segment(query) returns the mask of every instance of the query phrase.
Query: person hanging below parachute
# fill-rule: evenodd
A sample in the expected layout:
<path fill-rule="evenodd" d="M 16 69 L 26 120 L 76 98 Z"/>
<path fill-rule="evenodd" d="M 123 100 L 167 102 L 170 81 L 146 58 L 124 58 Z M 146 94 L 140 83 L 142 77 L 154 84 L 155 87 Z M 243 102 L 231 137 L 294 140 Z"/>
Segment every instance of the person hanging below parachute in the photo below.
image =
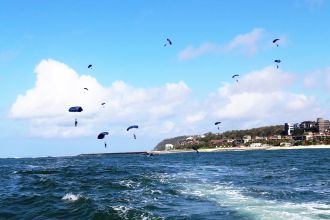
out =
<path fill-rule="evenodd" d="M 82 112 L 83 110 L 83 108 L 79 106 L 74 106 L 69 108 L 69 112 L 77 113 L 78 112 Z M 76 128 L 78 124 L 78 123 L 77 119 L 75 119 L 75 123 L 74 124 Z"/>
<path fill-rule="evenodd" d="M 164 46 L 167 46 L 167 43 L 170 45 L 172 45 L 172 41 L 168 38 L 165 40 L 168 42 L 164 44 Z"/>
<path fill-rule="evenodd" d="M 137 125 L 132 125 L 130 126 L 125 130 L 130 131 L 132 129 L 137 129 L 140 127 Z M 134 132 L 133 134 L 133 138 L 136 139 L 136 136 Z"/>
<path fill-rule="evenodd" d="M 281 60 L 275 60 L 273 61 L 277 63 L 277 70 L 279 67 L 279 63 L 281 63 Z"/>
<path fill-rule="evenodd" d="M 234 79 L 236 78 L 236 82 L 238 82 L 238 80 L 239 74 L 236 74 L 231 77 Z"/>
<path fill-rule="evenodd" d="M 220 122 L 216 122 L 213 124 L 218 126 L 218 128 L 217 126 L 218 130 L 220 130 L 219 125 L 222 123 Z"/>
<path fill-rule="evenodd" d="M 278 48 L 279 44 L 277 42 L 277 41 L 281 40 L 277 38 L 272 41 L 275 45 L 275 42 Z"/>
<path fill-rule="evenodd" d="M 198 147 L 197 146 L 193 146 L 192 148 L 195 152 L 196 151 L 197 154 L 199 154 Z"/>
<path fill-rule="evenodd" d="M 97 137 L 97 139 L 104 139 L 106 135 L 110 135 L 109 134 L 108 132 L 104 132 L 100 133 Z M 104 140 L 104 145 L 106 149 L 107 145 L 107 144 Z"/>

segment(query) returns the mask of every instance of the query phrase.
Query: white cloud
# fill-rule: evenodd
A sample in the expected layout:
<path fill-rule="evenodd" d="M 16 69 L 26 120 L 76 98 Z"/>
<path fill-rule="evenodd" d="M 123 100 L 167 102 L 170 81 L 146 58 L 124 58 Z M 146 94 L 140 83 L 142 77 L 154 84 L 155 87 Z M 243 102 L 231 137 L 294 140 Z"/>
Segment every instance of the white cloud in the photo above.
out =
<path fill-rule="evenodd" d="M 293 83 L 294 75 L 278 70 L 273 67 L 267 67 L 261 70 L 250 72 L 240 77 L 239 82 L 230 84 L 226 83 L 221 86 L 216 94 L 214 94 L 209 98 L 210 114 L 220 119 L 229 119 L 233 121 L 240 121 L 241 124 L 257 126 L 255 125 L 269 124 L 289 121 L 297 121 L 307 119 L 312 119 L 318 115 L 321 111 L 318 101 L 313 97 L 287 91 L 289 85 Z"/>
<path fill-rule="evenodd" d="M 255 28 L 250 33 L 240 34 L 228 43 L 223 45 L 217 43 L 205 42 L 199 46 L 195 47 L 191 45 L 181 51 L 178 55 L 178 59 L 182 61 L 196 58 L 207 54 L 223 52 L 221 53 L 227 53 L 231 52 L 238 51 L 242 53 L 247 56 L 254 55 L 259 50 L 261 46 L 265 42 L 261 41 L 266 37 L 266 31 L 260 28 Z"/>
<path fill-rule="evenodd" d="M 17 119 L 29 119 L 31 123 L 31 131 L 33 135 L 48 137 L 57 136 L 74 136 L 89 135 L 99 126 L 106 123 L 113 123 L 114 127 L 120 125 L 125 126 L 129 123 L 134 123 L 140 121 L 150 124 L 165 118 L 175 115 L 182 104 L 189 96 L 190 90 L 184 82 L 174 83 L 169 83 L 160 88 L 134 88 L 121 81 L 116 81 L 108 88 L 104 87 L 93 77 L 86 75 L 79 76 L 75 71 L 64 64 L 54 60 L 42 60 L 35 70 L 37 77 L 35 87 L 29 90 L 23 95 L 19 95 L 11 108 L 10 116 Z M 78 105 L 82 106 L 84 111 L 80 113 L 72 113 L 68 112 L 69 107 Z M 78 128 L 72 128 L 72 124 L 75 117 L 79 118 L 79 124 Z M 101 102 L 106 102 L 105 108 L 101 107 Z M 165 126 L 169 131 L 169 126 L 167 123 Z M 89 91 L 84 90 L 83 87 L 87 87 Z"/>
<path fill-rule="evenodd" d="M 178 58 L 180 60 L 187 60 L 195 58 L 200 56 L 220 50 L 220 46 L 218 46 L 218 45 L 206 42 L 206 43 L 201 44 L 200 46 L 196 48 L 192 46 L 189 46 L 185 49 L 179 53 Z"/>
<path fill-rule="evenodd" d="M 258 51 L 259 47 L 259 43 L 260 43 L 265 34 L 264 30 L 259 28 L 255 28 L 250 32 L 245 34 L 241 34 L 237 36 L 225 47 L 226 51 L 229 51 L 238 50 L 245 54 L 246 55 L 250 56 L 254 54 Z"/>
<path fill-rule="evenodd" d="M 211 94 L 203 101 L 197 101 L 190 96 L 191 90 L 184 82 L 168 83 L 161 87 L 151 88 L 137 88 L 120 81 L 113 82 L 111 86 L 105 87 L 90 75 L 79 75 L 72 69 L 66 65 L 57 61 L 49 59 L 41 61 L 37 66 L 35 70 L 37 78 L 35 86 L 23 95 L 19 95 L 11 107 L 10 116 L 14 118 L 27 120 L 30 126 L 30 135 L 41 137 L 69 137 L 92 136 L 101 131 L 110 131 L 113 136 L 127 135 L 125 129 L 129 124 L 140 124 L 139 132 L 147 137 L 167 137 L 213 130 L 213 121 L 227 121 L 221 126 L 226 126 L 226 129 L 235 129 L 311 119 L 317 118 L 323 111 L 315 97 L 289 91 L 289 87 L 293 84 L 295 76 L 272 67 L 268 67 L 240 75 L 238 84 L 234 80 L 230 83 L 224 82 L 215 92 Z M 80 104 L 85 110 L 81 113 L 68 113 L 68 107 Z M 79 123 L 77 128 L 73 127 L 74 117 L 78 118 Z M 105 107 L 100 106 L 103 101 L 107 103 Z M 85 91 L 83 87 L 87 87 L 90 91 Z"/>
<path fill-rule="evenodd" d="M 330 67 L 327 68 L 321 69 L 319 69 L 314 71 L 310 73 L 306 74 L 303 80 L 303 84 L 305 88 L 314 89 L 319 89 L 328 90 L 330 87 Z"/>

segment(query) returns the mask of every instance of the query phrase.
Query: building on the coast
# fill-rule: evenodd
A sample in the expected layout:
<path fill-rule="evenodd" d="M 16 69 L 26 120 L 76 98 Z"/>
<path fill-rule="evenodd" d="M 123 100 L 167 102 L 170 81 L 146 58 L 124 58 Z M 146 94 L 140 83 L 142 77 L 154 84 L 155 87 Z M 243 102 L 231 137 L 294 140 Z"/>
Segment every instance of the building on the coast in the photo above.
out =
<path fill-rule="evenodd" d="M 312 132 L 306 132 L 302 135 L 298 135 L 291 137 L 294 139 L 292 140 L 299 141 L 307 140 L 311 140 L 315 137 L 314 136 Z"/>
<path fill-rule="evenodd" d="M 316 122 L 318 132 L 320 133 L 324 133 L 329 130 L 330 130 L 330 121 L 328 120 L 326 120 L 322 118 L 317 118 L 317 124 Z"/>
<path fill-rule="evenodd" d="M 290 136 L 290 134 L 291 136 L 294 130 L 294 126 L 288 123 L 285 123 L 284 126 L 284 135 Z"/>
<path fill-rule="evenodd" d="M 258 140 L 268 140 L 268 137 L 255 136 L 255 138 L 253 139 Z"/>
<path fill-rule="evenodd" d="M 249 135 L 244 135 L 243 138 L 243 142 L 244 144 L 247 143 L 252 140 L 251 136 Z"/>
<path fill-rule="evenodd" d="M 262 145 L 262 143 L 252 143 L 248 146 L 253 147 L 261 147 Z"/>
<path fill-rule="evenodd" d="M 282 136 L 280 135 L 272 135 L 274 136 L 269 136 L 268 139 L 271 140 L 281 140 Z"/>
<path fill-rule="evenodd" d="M 289 142 L 282 142 L 281 141 L 280 146 L 284 147 L 288 147 L 293 145 Z"/>
<path fill-rule="evenodd" d="M 165 144 L 165 150 L 171 150 L 175 147 L 174 146 L 173 144 Z"/>
<path fill-rule="evenodd" d="M 295 129 L 299 129 L 300 128 L 300 124 L 298 123 L 294 123 L 293 126 L 294 131 Z"/>
<path fill-rule="evenodd" d="M 310 129 L 316 128 L 316 124 L 318 124 L 314 121 L 305 121 L 301 122 L 299 126 L 301 130 L 302 129 L 307 130 L 312 130 Z"/>

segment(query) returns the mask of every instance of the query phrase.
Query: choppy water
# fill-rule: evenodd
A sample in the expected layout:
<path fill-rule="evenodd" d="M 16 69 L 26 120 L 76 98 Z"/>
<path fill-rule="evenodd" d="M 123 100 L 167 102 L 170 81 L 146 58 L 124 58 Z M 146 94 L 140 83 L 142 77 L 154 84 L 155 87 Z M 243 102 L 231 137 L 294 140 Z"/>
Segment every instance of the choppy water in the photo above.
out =
<path fill-rule="evenodd" d="M 185 153 L 148 157 L 141 155 L 122 155 L 103 157 L 83 157 L 16 159 L 0 159 L 0 219 L 7 219 L 164 219 L 323 219 L 330 219 L 330 150 L 324 149 L 314 150 L 247 151 L 242 152 L 200 153 Z"/>

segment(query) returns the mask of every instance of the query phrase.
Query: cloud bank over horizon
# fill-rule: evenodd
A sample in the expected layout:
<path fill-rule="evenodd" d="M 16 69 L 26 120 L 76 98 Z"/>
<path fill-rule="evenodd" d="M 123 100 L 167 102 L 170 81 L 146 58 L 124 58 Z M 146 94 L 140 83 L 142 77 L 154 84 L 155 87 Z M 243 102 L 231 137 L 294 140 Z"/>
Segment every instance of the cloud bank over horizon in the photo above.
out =
<path fill-rule="evenodd" d="M 225 121 L 223 129 L 237 129 L 296 121 L 312 119 L 325 112 L 315 97 L 295 92 L 291 92 L 289 88 L 293 85 L 295 78 L 294 74 L 280 70 L 270 66 L 241 75 L 238 82 L 223 82 L 218 89 L 210 94 L 201 101 L 192 96 L 192 91 L 185 82 L 167 83 L 161 87 L 145 88 L 138 88 L 119 80 L 114 82 L 108 87 L 104 86 L 91 75 L 79 75 L 76 71 L 65 64 L 52 59 L 47 59 L 40 62 L 35 68 L 36 78 L 35 86 L 17 97 L 11 108 L 9 115 L 14 119 L 26 120 L 29 126 L 30 136 L 49 138 L 58 137 L 62 138 L 71 137 L 93 136 L 98 132 L 110 130 L 112 135 L 123 136 L 127 135 L 125 129 L 130 124 L 140 124 L 139 133 L 146 137 L 155 137 L 174 136 L 192 133 L 200 133 L 213 130 L 213 121 Z M 68 113 L 69 106 L 82 106 L 84 111 L 80 113 Z M 73 123 L 76 117 L 79 122 L 78 127 L 74 128 Z M 86 86 L 90 91 L 83 90 Z M 106 102 L 105 107 L 100 104 Z"/>

